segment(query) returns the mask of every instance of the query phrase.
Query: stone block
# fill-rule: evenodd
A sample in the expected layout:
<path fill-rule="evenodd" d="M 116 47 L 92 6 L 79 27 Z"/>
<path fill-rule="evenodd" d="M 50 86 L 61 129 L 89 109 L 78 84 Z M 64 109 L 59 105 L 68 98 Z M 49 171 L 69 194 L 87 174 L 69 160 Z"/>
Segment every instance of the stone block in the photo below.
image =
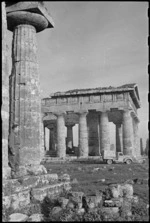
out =
<path fill-rule="evenodd" d="M 28 218 L 28 216 L 24 214 L 18 213 L 14 213 L 9 216 L 9 220 L 7 221 L 12 222 L 26 222 Z"/>
<path fill-rule="evenodd" d="M 102 196 L 100 195 L 92 195 L 88 196 L 85 196 L 84 198 L 85 206 L 89 208 L 90 209 L 97 207 L 102 203 Z"/>
<path fill-rule="evenodd" d="M 81 208 L 77 210 L 77 214 L 81 215 L 85 213 L 85 209 L 83 208 Z"/>
<path fill-rule="evenodd" d="M 120 186 L 122 187 L 121 188 L 123 195 L 123 197 L 130 198 L 134 197 L 133 196 L 133 186 L 130 184 L 124 184 Z"/>
<path fill-rule="evenodd" d="M 62 208 L 65 208 L 67 205 L 69 201 L 70 200 L 63 197 L 59 197 L 58 200 L 59 203 Z"/>
<path fill-rule="evenodd" d="M 52 184 L 56 182 L 57 182 L 58 178 L 58 175 L 56 174 L 43 174 L 45 175 L 33 176 L 26 176 L 21 179 L 19 179 L 20 182 L 22 187 L 25 189 L 27 189 L 33 187 L 38 187 L 43 186 L 48 184 Z"/>
<path fill-rule="evenodd" d="M 67 208 L 72 209 L 76 208 L 75 207 L 75 204 L 71 201 L 69 201 L 67 205 Z"/>
<path fill-rule="evenodd" d="M 42 222 L 43 220 L 43 214 L 42 214 L 36 213 L 38 214 L 33 214 L 28 218 L 28 222 Z"/>
<path fill-rule="evenodd" d="M 19 192 L 22 188 L 18 180 L 16 179 L 10 179 L 8 180 L 4 180 L 3 183 L 3 192 L 4 196 L 10 195 L 16 192 Z"/>
<path fill-rule="evenodd" d="M 83 192 L 70 192 L 68 195 L 69 200 L 75 204 L 78 208 L 81 208 L 82 206 L 82 198 L 84 194 Z"/>
<path fill-rule="evenodd" d="M 17 210 L 25 207 L 30 204 L 30 192 L 31 191 L 27 190 L 25 191 L 24 191 L 17 193 L 11 195 L 11 207 L 13 210 Z"/>
<path fill-rule="evenodd" d="M 119 208 L 117 207 L 103 207 L 102 209 L 102 213 L 103 212 L 109 215 L 113 215 L 118 213 L 119 212 Z"/>
<path fill-rule="evenodd" d="M 53 208 L 51 214 L 51 215 L 55 215 L 59 214 L 62 210 L 62 208 L 58 206 L 57 206 Z"/>
<path fill-rule="evenodd" d="M 61 192 L 67 188 L 65 187 L 69 184 L 60 183 L 56 183 L 58 184 L 44 186 L 41 188 L 33 188 L 31 191 L 31 197 L 32 201 L 42 201 L 46 196 L 50 198 L 56 195 L 61 193 Z"/>
<path fill-rule="evenodd" d="M 3 196 L 3 209 L 8 209 L 10 207 L 11 203 L 11 196 Z"/>

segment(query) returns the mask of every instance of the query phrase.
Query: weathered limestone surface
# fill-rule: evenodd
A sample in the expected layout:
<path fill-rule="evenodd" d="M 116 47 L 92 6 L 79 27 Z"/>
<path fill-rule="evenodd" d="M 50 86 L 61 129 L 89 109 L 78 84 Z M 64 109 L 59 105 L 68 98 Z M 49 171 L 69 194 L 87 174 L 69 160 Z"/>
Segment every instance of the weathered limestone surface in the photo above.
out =
<path fill-rule="evenodd" d="M 57 115 L 57 156 L 61 158 L 65 158 L 66 154 L 66 149 L 65 134 L 65 123 L 64 114 L 62 113 L 56 113 L 58 114 L 54 113 Z"/>
<path fill-rule="evenodd" d="M 88 144 L 88 133 L 87 124 L 87 120 L 86 118 L 87 112 L 82 112 L 82 110 L 79 114 L 79 156 L 82 157 L 88 157 L 88 151 L 89 153 Z"/>
<path fill-rule="evenodd" d="M 107 150 L 110 150 L 110 143 L 109 128 L 109 123 L 108 116 L 107 112 L 101 112 L 100 117 L 100 137 L 101 153 L 102 153 Z"/>
<path fill-rule="evenodd" d="M 116 123 L 116 152 L 123 152 L 123 147 L 122 132 L 122 127 L 120 123 Z"/>
<path fill-rule="evenodd" d="M 67 135 L 66 144 L 67 148 L 72 149 L 73 147 L 73 128 L 74 124 L 70 124 L 70 126 L 68 123 L 67 128 Z"/>
<path fill-rule="evenodd" d="M 2 4 L 2 10 L 2 105 L 1 109 L 2 127 L 2 161 L 3 167 L 2 165 L 3 171 L 3 178 L 6 178 L 10 176 L 10 168 L 8 165 L 8 136 L 9 112 L 9 88 L 8 67 L 7 52 L 8 48 L 6 40 L 7 40 L 7 28 L 6 17 L 5 2 L 0 3 Z"/>
<path fill-rule="evenodd" d="M 132 155 L 134 146 L 133 143 L 133 127 L 132 122 L 131 111 L 127 110 L 128 111 L 123 111 L 123 153 L 126 155 Z"/>
<path fill-rule="evenodd" d="M 88 133 L 89 145 L 89 154 L 95 155 L 96 156 L 100 155 L 99 146 L 99 134 L 98 127 L 99 129 L 98 120 L 99 122 L 98 118 L 98 114 L 95 112 L 89 112 L 89 114 L 87 116 Z"/>

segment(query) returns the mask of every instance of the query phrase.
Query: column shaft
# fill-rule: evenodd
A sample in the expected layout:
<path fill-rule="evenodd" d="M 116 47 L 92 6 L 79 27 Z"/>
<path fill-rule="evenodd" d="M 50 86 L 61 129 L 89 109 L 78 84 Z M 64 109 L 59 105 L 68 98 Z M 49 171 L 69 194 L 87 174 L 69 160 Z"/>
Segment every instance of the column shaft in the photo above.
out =
<path fill-rule="evenodd" d="M 51 128 L 50 129 L 49 135 L 50 133 L 49 138 L 49 150 L 55 150 L 54 145 L 54 130 L 55 129 Z"/>
<path fill-rule="evenodd" d="M 13 36 L 12 51 L 12 71 L 10 81 L 10 135 L 12 131 L 12 126 L 14 123 L 18 124 L 19 128 L 17 139 L 17 143 L 19 146 L 19 159 L 20 165 L 33 164 L 39 164 L 41 160 L 40 156 L 41 144 L 41 102 L 40 97 L 39 74 L 37 58 L 37 50 L 36 31 L 34 27 L 30 25 L 19 25 L 14 28 Z M 16 147 L 16 145 L 13 146 Z"/>
<path fill-rule="evenodd" d="M 105 153 L 104 152 L 104 150 L 110 150 L 110 143 L 109 128 L 109 123 L 108 116 L 107 112 L 102 112 L 100 116 L 100 140 L 101 154 Z"/>
<path fill-rule="evenodd" d="M 88 137 L 87 122 L 86 117 L 87 113 L 86 112 L 84 113 L 79 114 L 79 156 L 86 157 L 88 157 Z"/>
<path fill-rule="evenodd" d="M 130 111 L 124 111 L 123 114 L 123 151 L 124 155 L 132 155 L 133 145 L 133 129 L 132 120 L 131 116 Z"/>
<path fill-rule="evenodd" d="M 123 148 L 122 133 L 122 128 L 121 124 L 116 124 L 116 152 L 123 152 Z"/>
<path fill-rule="evenodd" d="M 66 145 L 68 149 L 72 149 L 73 147 L 73 125 L 67 125 L 67 143 L 66 141 L 67 145 Z"/>
<path fill-rule="evenodd" d="M 94 112 L 89 112 L 89 114 L 87 116 L 88 132 L 89 148 L 89 154 L 93 155 L 98 156 L 100 155 L 99 146 L 99 134 L 98 127 L 99 129 L 98 122 L 98 114 Z"/>
<path fill-rule="evenodd" d="M 141 156 L 140 145 L 140 141 L 138 129 L 138 121 L 135 119 L 133 119 L 133 126 L 134 140 L 134 154 L 136 157 L 140 157 Z"/>
<path fill-rule="evenodd" d="M 66 155 L 66 150 L 65 135 L 65 120 L 63 114 L 59 114 L 61 115 L 57 115 L 57 156 L 61 158 L 64 158 Z"/>
<path fill-rule="evenodd" d="M 8 165 L 8 134 L 9 128 L 8 130 L 9 120 L 9 85 L 8 70 L 7 49 L 8 51 L 7 45 L 7 41 L 6 43 L 7 37 L 6 39 L 7 31 L 6 13 L 5 6 L 5 2 L 0 3 L 2 4 L 2 105 L 1 109 L 2 127 L 2 156 L 3 174 L 3 178 L 6 178 L 10 176 L 10 168 Z"/>

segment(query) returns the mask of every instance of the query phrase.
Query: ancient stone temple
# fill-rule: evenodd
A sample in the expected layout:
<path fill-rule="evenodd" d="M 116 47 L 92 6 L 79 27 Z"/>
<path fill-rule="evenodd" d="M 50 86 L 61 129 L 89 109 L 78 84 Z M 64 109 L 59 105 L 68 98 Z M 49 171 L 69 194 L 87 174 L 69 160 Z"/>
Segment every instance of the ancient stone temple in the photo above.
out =
<path fill-rule="evenodd" d="M 116 87 L 74 90 L 63 92 L 58 92 L 53 94 L 48 98 L 42 99 L 42 112 L 46 115 L 43 122 L 45 126 L 50 129 L 50 135 L 55 132 L 55 140 L 51 140 L 50 150 L 55 150 L 58 157 L 66 157 L 66 145 L 72 148 L 73 137 L 72 130 L 74 125 L 79 124 L 79 144 L 78 156 L 83 157 L 87 157 L 91 154 L 97 156 L 103 153 L 104 150 L 110 150 L 110 130 L 109 123 L 112 122 L 116 125 L 116 152 L 123 151 L 124 154 L 132 155 L 136 157 L 140 156 L 140 152 L 138 130 L 138 126 L 139 120 L 137 111 L 140 107 L 140 101 L 137 84 L 128 84 L 118 87 Z M 64 131 L 65 125 L 67 128 L 67 138 L 65 144 L 65 136 Z M 53 124 L 53 129 L 51 133 L 51 127 Z"/>
<path fill-rule="evenodd" d="M 14 142 L 14 146 L 19 146 L 19 153 L 18 155 L 19 165 L 22 166 L 30 164 L 36 165 L 40 164 L 42 154 L 41 125 L 41 107 L 40 94 L 39 71 L 37 53 L 37 41 L 36 37 L 37 33 L 42 31 L 45 29 L 53 27 L 53 22 L 51 17 L 48 13 L 42 2 L 14 2 L 13 3 L 7 2 L 6 5 L 8 30 L 13 31 L 12 52 L 12 71 L 10 77 L 9 83 L 10 87 L 10 108 L 9 131 L 9 137 L 12 133 L 13 129 L 13 125 L 18 125 L 19 129 L 18 134 Z"/>

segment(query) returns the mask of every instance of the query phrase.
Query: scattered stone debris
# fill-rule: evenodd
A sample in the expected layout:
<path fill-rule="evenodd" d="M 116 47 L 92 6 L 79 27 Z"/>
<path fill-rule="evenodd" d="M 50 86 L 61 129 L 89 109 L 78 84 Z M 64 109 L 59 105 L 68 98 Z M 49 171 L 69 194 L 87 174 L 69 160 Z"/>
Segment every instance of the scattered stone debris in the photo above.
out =
<path fill-rule="evenodd" d="M 130 179 L 121 184 L 111 184 L 106 187 L 104 191 L 97 192 L 91 195 L 87 195 L 80 191 L 72 191 L 70 190 L 65 193 L 63 193 L 59 196 L 55 198 L 56 202 L 53 205 L 53 207 L 49 207 L 49 202 L 47 205 L 49 209 L 49 214 L 47 219 L 50 221 L 54 221 L 54 219 L 60 221 L 71 221 L 75 219 L 81 219 L 78 221 L 82 221 L 82 218 L 89 219 L 89 216 L 97 216 L 97 219 L 102 219 L 101 216 L 106 220 L 117 218 L 122 218 L 120 219 L 128 218 L 132 219 L 133 215 L 132 206 L 135 205 L 137 206 L 139 203 L 139 197 L 133 193 L 133 181 Z M 18 213 L 14 213 L 9 216 L 9 222 L 15 221 L 22 222 L 26 221 L 29 222 L 38 222 L 43 221 L 44 217 L 43 213 L 35 213 L 29 216 L 24 214 Z M 69 179 L 68 174 L 64 174 L 61 179 Z M 148 210 L 149 205 L 145 206 Z M 106 179 L 101 179 L 104 180 Z"/>
<path fill-rule="evenodd" d="M 75 177 L 71 182 L 71 184 L 78 184 L 79 183 L 77 179 Z"/>

